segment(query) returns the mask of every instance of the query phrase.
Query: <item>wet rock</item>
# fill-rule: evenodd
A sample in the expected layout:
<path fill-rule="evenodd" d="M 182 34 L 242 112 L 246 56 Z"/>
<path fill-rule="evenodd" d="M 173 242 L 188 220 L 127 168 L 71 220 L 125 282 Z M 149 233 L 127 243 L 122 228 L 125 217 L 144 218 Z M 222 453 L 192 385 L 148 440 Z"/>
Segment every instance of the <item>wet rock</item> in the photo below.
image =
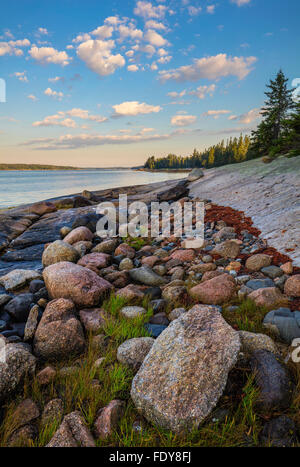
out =
<path fill-rule="evenodd" d="M 160 202 L 165 201 L 175 201 L 179 199 L 180 198 L 187 196 L 189 191 L 183 182 L 182 184 L 178 183 L 175 187 L 170 188 L 163 192 L 158 194 L 158 199 Z"/>
<path fill-rule="evenodd" d="M 147 313 L 147 311 L 145 308 L 137 306 L 125 306 L 127 307 L 123 307 L 120 311 L 120 314 L 129 319 L 133 319 L 141 316 Z"/>
<path fill-rule="evenodd" d="M 134 370 L 138 370 L 146 356 L 149 352 L 154 342 L 154 339 L 149 337 L 142 337 L 130 339 L 124 342 L 118 347 L 117 356 L 118 361 L 132 367 Z"/>
<path fill-rule="evenodd" d="M 33 294 L 29 293 L 20 294 L 12 299 L 5 305 L 4 309 L 11 317 L 13 321 L 20 322 L 26 322 L 30 311 L 31 306 L 34 300 Z"/>
<path fill-rule="evenodd" d="M 82 258 L 84 256 L 91 250 L 92 246 L 92 242 L 84 241 L 81 241 L 77 242 L 72 245 L 74 249 L 78 252 L 80 258 Z"/>
<path fill-rule="evenodd" d="M 203 303 L 208 304 L 212 304 L 216 305 L 224 303 L 229 300 L 235 295 L 236 291 L 236 287 L 234 279 L 228 274 L 222 274 L 222 275 L 206 281 L 195 286 L 189 292 L 192 298 L 199 300 Z"/>
<path fill-rule="evenodd" d="M 63 238 L 70 233 L 72 229 L 69 227 L 65 226 L 60 229 L 60 234 L 61 238 Z"/>
<path fill-rule="evenodd" d="M 107 406 L 103 408 L 98 412 L 96 420 L 94 429 L 96 437 L 101 439 L 105 439 L 111 435 L 113 431 L 117 426 L 120 419 L 123 415 L 124 411 L 124 402 L 120 400 L 112 400 Z"/>
<path fill-rule="evenodd" d="M 85 348 L 85 341 L 81 324 L 75 316 L 76 310 L 72 301 L 61 298 L 52 301 L 48 304 L 36 331 L 34 338 L 34 354 L 46 360 L 62 360 L 79 354 L 83 352 Z"/>
<path fill-rule="evenodd" d="M 89 229 L 91 232 L 95 232 L 96 230 L 97 223 L 102 216 L 102 215 L 96 213 L 92 207 L 92 210 L 88 208 L 85 212 L 81 214 L 76 216 L 72 224 L 72 229 L 83 226 Z"/>
<path fill-rule="evenodd" d="M 299 274 L 289 277 L 285 283 L 284 290 L 285 294 L 292 297 L 300 297 L 300 274 Z"/>
<path fill-rule="evenodd" d="M 36 364 L 36 359 L 29 351 L 19 344 L 7 344 L 5 347 L 5 363 L 0 362 L 0 400 L 2 401 L 5 399 L 15 391 L 26 375 L 33 376 Z"/>
<path fill-rule="evenodd" d="M 34 270 L 13 269 L 14 270 L 5 275 L 0 277 L 0 284 L 4 286 L 7 291 L 15 290 L 21 288 L 34 279 L 41 279 L 41 274 Z"/>
<path fill-rule="evenodd" d="M 70 299 L 79 307 L 93 307 L 98 305 L 103 298 L 112 288 L 111 284 L 97 275 L 96 273 L 87 268 L 68 262 L 62 262 L 51 265 L 44 269 L 43 274 L 44 280 L 49 294 L 51 298 L 63 298 Z"/>
<path fill-rule="evenodd" d="M 44 202 L 39 202 L 35 203 L 28 207 L 28 211 L 37 215 L 42 216 L 45 214 L 51 213 L 57 211 L 56 205 L 51 202 L 43 201 Z"/>
<path fill-rule="evenodd" d="M 82 417 L 80 412 L 76 411 L 65 416 L 62 423 L 47 446 L 48 447 L 95 447 L 95 442 Z"/>
<path fill-rule="evenodd" d="M 9 302 L 12 298 L 13 297 L 7 294 L 0 294 L 0 307 L 4 305 Z"/>
<path fill-rule="evenodd" d="M 264 334 L 258 334 L 250 332 L 244 331 L 238 331 L 241 343 L 241 351 L 247 354 L 251 354 L 257 350 L 266 350 L 277 355 L 278 351 L 274 342 L 270 337 Z"/>
<path fill-rule="evenodd" d="M 279 358 L 272 353 L 265 350 L 257 350 L 252 353 L 251 364 L 251 368 L 255 376 L 255 380 L 260 390 L 260 393 L 257 402 L 257 406 L 261 412 L 267 412 L 288 409 L 291 403 L 294 387 L 287 369 L 281 362 Z"/>
<path fill-rule="evenodd" d="M 279 306 L 285 304 L 287 301 L 278 288 L 274 287 L 269 287 L 267 288 L 259 289 L 252 292 L 248 295 L 249 299 L 253 300 L 257 306 L 264 306 L 269 309 L 273 307 Z"/>
<path fill-rule="evenodd" d="M 145 296 L 149 298 L 151 300 L 160 299 L 162 294 L 160 287 L 150 287 L 145 290 Z"/>
<path fill-rule="evenodd" d="M 154 315 L 156 313 L 157 313 L 166 311 L 168 303 L 166 300 L 162 299 L 155 299 L 157 300 L 152 300 L 150 303 L 151 308 L 152 307 Z"/>
<path fill-rule="evenodd" d="M 269 266 L 261 269 L 261 272 L 265 275 L 272 279 L 274 279 L 280 277 L 284 274 L 283 270 L 279 267 L 275 266 Z"/>
<path fill-rule="evenodd" d="M 272 258 L 269 256 L 265 254 L 256 254 L 251 256 L 247 259 L 247 260 L 245 265 L 248 270 L 252 272 L 259 271 L 263 268 L 267 267 L 271 265 Z"/>
<path fill-rule="evenodd" d="M 86 309 L 80 310 L 80 314 L 79 312 L 81 322 L 86 332 L 90 332 L 94 333 L 100 330 L 105 324 L 108 317 L 106 313 L 103 309 L 97 308 L 95 309 Z"/>
<path fill-rule="evenodd" d="M 65 238 L 64 236 L 64 242 L 71 244 L 71 245 L 80 241 L 92 241 L 93 239 L 93 234 L 88 228 L 84 226 L 80 226 L 71 231 Z"/>
<path fill-rule="evenodd" d="M 156 314 L 149 319 L 149 323 L 152 324 L 162 325 L 167 326 L 169 325 L 169 320 L 165 312 L 161 312 Z"/>
<path fill-rule="evenodd" d="M 215 263 L 205 263 L 203 264 L 199 264 L 193 265 L 190 269 L 190 271 L 195 271 L 193 272 L 204 274 L 208 272 L 214 271 L 218 268 L 217 267 Z"/>
<path fill-rule="evenodd" d="M 296 432 L 296 426 L 294 421 L 285 415 L 283 415 L 267 422 L 264 426 L 260 436 L 260 440 L 263 445 L 269 447 L 290 447 L 297 441 Z"/>
<path fill-rule="evenodd" d="M 191 310 L 172 322 L 169 326 L 156 340 L 132 383 L 131 396 L 136 407 L 149 421 L 164 428 L 179 432 L 197 427 L 216 405 L 226 385 L 228 374 L 236 362 L 240 346 L 238 334 L 225 322 L 218 310 L 213 307 L 196 305 Z"/>
<path fill-rule="evenodd" d="M 168 326 L 156 324 L 146 323 L 144 326 L 148 333 L 155 338 L 157 338 L 167 327 Z"/>
<path fill-rule="evenodd" d="M 147 285 L 151 286 L 155 286 L 165 284 L 165 280 L 160 276 L 157 274 L 150 268 L 146 266 L 142 266 L 142 267 L 130 270 L 129 273 L 131 279 L 137 282 Z"/>

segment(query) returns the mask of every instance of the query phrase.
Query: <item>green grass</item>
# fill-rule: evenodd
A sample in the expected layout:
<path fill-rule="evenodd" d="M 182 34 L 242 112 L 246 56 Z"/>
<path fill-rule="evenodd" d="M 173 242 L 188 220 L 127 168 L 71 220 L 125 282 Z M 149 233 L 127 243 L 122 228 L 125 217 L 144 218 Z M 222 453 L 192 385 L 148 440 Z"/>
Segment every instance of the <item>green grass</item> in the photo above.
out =
<path fill-rule="evenodd" d="M 61 376 L 57 373 L 55 380 L 48 386 L 40 386 L 36 378 L 25 381 L 24 387 L 15 398 L 7 403 L 4 420 L 0 428 L 0 446 L 7 446 L 15 427 L 14 412 L 18 404 L 25 398 L 30 397 L 37 403 L 41 411 L 51 399 L 60 398 L 64 401 L 64 415 L 79 409 L 88 426 L 92 431 L 98 410 L 114 399 L 122 399 L 125 403 L 125 410 L 116 430 L 105 440 L 96 440 L 97 446 L 136 447 L 207 447 L 211 446 L 220 447 L 259 446 L 259 435 L 264 419 L 256 410 L 255 402 L 258 396 L 258 391 L 248 368 L 235 368 L 230 375 L 231 386 L 224 393 L 210 417 L 191 433 L 180 435 L 150 424 L 137 412 L 130 398 L 131 383 L 134 376 L 133 370 L 117 361 L 117 350 L 119 345 L 126 340 L 135 337 L 148 336 L 144 326 L 153 312 L 148 299 L 135 303 L 147 308 L 147 314 L 133 320 L 128 320 L 120 314 L 121 308 L 129 303 L 123 298 L 111 294 L 102 305 L 108 316 L 104 326 L 98 332 L 105 335 L 107 344 L 105 350 L 99 351 L 92 346 L 92 335 L 88 336 L 87 351 L 79 358 L 71 358 L 66 362 L 51 364 L 58 370 L 65 366 L 76 366 L 77 371 L 67 376 Z M 230 312 L 225 308 L 223 316 L 233 327 L 253 332 L 263 332 L 262 321 L 266 311 L 249 300 L 244 300 L 236 312 Z M 45 446 L 50 440 L 60 424 L 60 420 L 53 420 L 45 426 L 38 422 L 38 438 L 27 442 L 28 446 Z M 294 400 L 288 415 L 292 417 L 296 422 L 300 423 L 300 369 L 293 367 L 295 378 L 298 382 Z M 214 421 L 214 412 L 219 409 L 225 409 L 228 415 L 221 421 Z M 94 362 L 101 357 L 105 358 L 100 367 L 96 368 Z M 134 429 L 133 423 L 138 421 L 141 430 Z"/>

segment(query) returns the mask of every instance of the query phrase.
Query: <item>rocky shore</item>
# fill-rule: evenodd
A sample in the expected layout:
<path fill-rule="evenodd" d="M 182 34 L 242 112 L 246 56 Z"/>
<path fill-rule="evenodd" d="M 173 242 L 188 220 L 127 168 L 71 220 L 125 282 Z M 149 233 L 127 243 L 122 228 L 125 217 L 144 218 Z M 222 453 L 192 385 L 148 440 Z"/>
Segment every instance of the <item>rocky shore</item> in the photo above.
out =
<path fill-rule="evenodd" d="M 300 370 L 292 340 L 300 337 L 300 270 L 285 252 L 279 252 L 264 239 L 259 226 L 243 212 L 227 206 L 225 196 L 221 206 L 200 195 L 201 182 L 205 188 L 206 178 L 199 172 L 182 180 L 82 194 L 12 209 L 1 213 L 0 249 L 0 437 L 2 446 L 47 446 L 51 447 L 134 446 L 299 446 Z M 128 200 L 184 202 L 192 199 L 205 202 L 205 243 L 201 249 L 185 249 L 179 238 L 101 239 L 95 233 L 98 217 L 94 208 L 101 200 L 117 201 L 119 193 L 127 193 Z"/>

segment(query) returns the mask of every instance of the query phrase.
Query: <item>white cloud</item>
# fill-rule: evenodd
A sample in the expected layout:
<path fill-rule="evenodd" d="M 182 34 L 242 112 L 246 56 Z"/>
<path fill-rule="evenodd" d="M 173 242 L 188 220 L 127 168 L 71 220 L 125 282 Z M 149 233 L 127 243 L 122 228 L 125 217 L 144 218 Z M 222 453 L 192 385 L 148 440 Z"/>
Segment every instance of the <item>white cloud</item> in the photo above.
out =
<path fill-rule="evenodd" d="M 32 125 L 36 127 L 45 126 L 60 126 L 72 128 L 77 128 L 77 123 L 72 119 L 77 118 L 85 120 L 89 120 L 98 123 L 102 123 L 108 119 L 99 115 L 90 115 L 88 110 L 78 108 L 74 108 L 67 111 L 60 111 L 54 115 L 47 116 L 41 121 L 34 122 Z"/>
<path fill-rule="evenodd" d="M 135 10 L 134 8 L 134 13 L 135 15 L 143 17 L 144 19 L 155 18 L 159 19 L 163 18 L 166 12 L 167 8 L 165 5 L 163 5 L 153 6 L 150 2 L 144 1 L 138 1 Z"/>
<path fill-rule="evenodd" d="M 190 95 L 194 95 L 198 97 L 199 99 L 203 99 L 208 95 L 212 96 L 214 93 L 217 85 L 213 84 L 208 86 L 206 85 L 200 86 L 195 90 L 189 92 Z"/>
<path fill-rule="evenodd" d="M 148 29 L 166 30 L 166 26 L 163 23 L 155 21 L 156 20 L 149 20 L 145 23 L 145 27 Z"/>
<path fill-rule="evenodd" d="M 153 62 L 150 67 L 152 71 L 156 71 L 158 68 L 157 64 L 155 63 L 157 62 Z"/>
<path fill-rule="evenodd" d="M 77 126 L 76 122 L 73 120 L 69 118 L 62 119 L 62 115 L 58 114 L 59 115 L 54 115 L 45 117 L 44 120 L 40 121 L 33 122 L 32 126 L 37 127 L 62 126 L 60 127 L 76 128 Z"/>
<path fill-rule="evenodd" d="M 61 136 L 58 138 L 41 138 L 28 141 L 22 144 L 25 146 L 31 146 L 35 149 L 49 150 L 66 149 L 74 149 L 95 146 L 100 146 L 108 144 L 131 144 L 152 141 L 166 140 L 176 135 L 176 131 L 170 134 L 159 134 L 142 131 L 136 134 L 110 134 L 104 135 L 94 134 L 85 134 L 73 135 L 69 134 Z"/>
<path fill-rule="evenodd" d="M 127 51 L 125 54 L 127 57 L 133 57 L 134 53 L 134 51 L 132 50 Z"/>
<path fill-rule="evenodd" d="M 31 94 L 27 96 L 27 98 L 33 101 L 37 101 L 38 99 L 35 95 Z"/>
<path fill-rule="evenodd" d="M 9 55 L 22 56 L 24 52 L 18 47 L 28 47 L 30 46 L 30 42 L 29 40 L 25 38 L 25 39 L 13 41 L 12 40 L 8 42 L 0 42 L 0 56 L 3 56 L 7 54 Z"/>
<path fill-rule="evenodd" d="M 14 76 L 20 81 L 24 82 L 28 82 L 28 79 L 26 75 L 26 71 L 22 71 L 24 72 L 17 72 L 13 73 L 13 77 Z"/>
<path fill-rule="evenodd" d="M 113 55 L 110 50 L 115 47 L 115 42 L 112 40 L 105 41 L 99 40 L 90 40 L 80 44 L 77 49 L 77 54 L 80 59 L 84 61 L 89 68 L 101 76 L 106 76 L 114 73 L 116 69 L 125 66 L 125 60 L 123 56 L 119 54 Z"/>
<path fill-rule="evenodd" d="M 244 79 L 252 70 L 252 65 L 257 61 L 256 57 L 231 57 L 226 54 L 217 54 L 219 55 L 207 57 L 200 59 L 194 59 L 193 65 L 182 66 L 175 69 L 160 71 L 160 78 L 162 82 L 170 80 L 174 80 L 178 82 L 191 81 L 196 81 L 200 79 L 205 79 L 216 80 L 220 78 L 232 75 L 235 76 L 240 80 Z"/>
<path fill-rule="evenodd" d="M 52 98 L 60 100 L 63 98 L 63 94 L 62 92 L 58 92 L 54 90 L 53 91 L 50 87 L 48 88 L 44 91 L 44 94 L 50 97 L 54 97 Z"/>
<path fill-rule="evenodd" d="M 154 46 L 159 47 L 160 47 L 164 46 L 168 44 L 168 41 L 165 39 L 158 33 L 154 30 L 150 29 L 145 33 L 144 39 L 145 37 L 145 40 Z"/>
<path fill-rule="evenodd" d="M 231 0 L 231 2 L 239 6 L 239 7 L 247 4 L 251 2 L 251 0 Z"/>
<path fill-rule="evenodd" d="M 184 90 L 180 92 L 170 92 L 166 95 L 173 98 L 178 98 L 182 97 L 186 94 L 186 90 Z"/>
<path fill-rule="evenodd" d="M 30 56 L 37 61 L 43 64 L 47 64 L 51 63 L 54 64 L 58 64 L 64 66 L 68 65 L 71 60 L 72 60 L 65 51 L 59 51 L 51 47 L 42 47 L 38 48 L 37 46 L 33 45 L 29 51 Z"/>
<path fill-rule="evenodd" d="M 136 28 L 132 25 L 127 26 L 125 25 L 121 25 L 119 26 L 120 40 L 123 40 L 128 37 L 133 40 L 140 40 L 143 38 L 143 34 L 142 30 Z"/>
<path fill-rule="evenodd" d="M 161 64 L 169 63 L 171 61 L 172 57 L 173 56 L 165 56 L 160 58 L 156 61 Z"/>
<path fill-rule="evenodd" d="M 63 77 L 59 77 L 57 76 L 53 78 L 48 78 L 48 81 L 52 83 L 60 82 L 64 82 L 65 80 L 65 78 Z"/>
<path fill-rule="evenodd" d="M 88 110 L 86 110 L 78 108 L 74 108 L 70 110 L 65 112 L 60 112 L 60 114 L 66 115 L 70 116 L 74 118 L 78 118 L 86 120 L 87 119 L 91 121 L 93 121 L 97 123 L 101 123 L 108 120 L 107 119 L 107 118 L 100 115 L 91 115 Z"/>
<path fill-rule="evenodd" d="M 227 110 L 209 110 L 201 115 L 205 116 L 212 117 L 215 119 L 218 119 L 221 115 L 225 115 L 231 113 L 231 111 Z"/>
<path fill-rule="evenodd" d="M 229 117 L 229 120 L 236 120 L 244 124 L 249 124 L 261 117 L 261 109 L 257 108 L 255 108 L 239 116 L 233 115 Z"/>
<path fill-rule="evenodd" d="M 115 26 L 122 22 L 119 18 L 118 16 L 109 16 L 111 17 L 107 17 L 104 22 L 112 25 Z"/>
<path fill-rule="evenodd" d="M 100 39 L 106 39 L 111 37 L 113 32 L 113 27 L 111 26 L 103 25 L 92 31 L 91 35 L 92 34 L 99 38 Z"/>
<path fill-rule="evenodd" d="M 86 33 L 83 33 L 78 35 L 71 41 L 74 43 L 79 43 L 90 40 L 91 38 L 90 34 Z"/>
<path fill-rule="evenodd" d="M 128 71 L 133 72 L 139 71 L 137 70 L 139 69 L 137 65 L 133 64 L 134 65 L 130 65 L 127 67 Z"/>
<path fill-rule="evenodd" d="M 197 16 L 202 11 L 202 7 L 188 6 L 188 12 L 190 16 Z"/>
<path fill-rule="evenodd" d="M 115 111 L 114 116 L 135 116 L 141 114 L 157 113 L 163 109 L 159 106 L 155 106 L 144 103 L 141 103 L 137 101 L 128 101 L 122 103 L 118 105 L 114 105 L 113 107 L 114 111 Z"/>
<path fill-rule="evenodd" d="M 171 124 L 174 126 L 182 127 L 184 126 L 188 126 L 196 122 L 197 118 L 196 116 L 190 115 L 176 115 L 171 118 Z"/>
<path fill-rule="evenodd" d="M 214 14 L 215 12 L 216 5 L 208 5 L 206 9 L 207 13 L 210 14 Z"/>

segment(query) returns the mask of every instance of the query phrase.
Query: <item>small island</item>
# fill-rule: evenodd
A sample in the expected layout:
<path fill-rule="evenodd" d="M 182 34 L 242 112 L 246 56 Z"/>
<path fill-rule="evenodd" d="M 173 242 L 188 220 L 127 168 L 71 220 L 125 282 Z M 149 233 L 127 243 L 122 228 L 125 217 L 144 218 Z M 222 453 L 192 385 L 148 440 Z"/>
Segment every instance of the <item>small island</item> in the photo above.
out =
<path fill-rule="evenodd" d="M 46 165 L 34 164 L 0 164 L 0 170 L 79 170 L 79 168 L 78 167 L 66 166 Z"/>

